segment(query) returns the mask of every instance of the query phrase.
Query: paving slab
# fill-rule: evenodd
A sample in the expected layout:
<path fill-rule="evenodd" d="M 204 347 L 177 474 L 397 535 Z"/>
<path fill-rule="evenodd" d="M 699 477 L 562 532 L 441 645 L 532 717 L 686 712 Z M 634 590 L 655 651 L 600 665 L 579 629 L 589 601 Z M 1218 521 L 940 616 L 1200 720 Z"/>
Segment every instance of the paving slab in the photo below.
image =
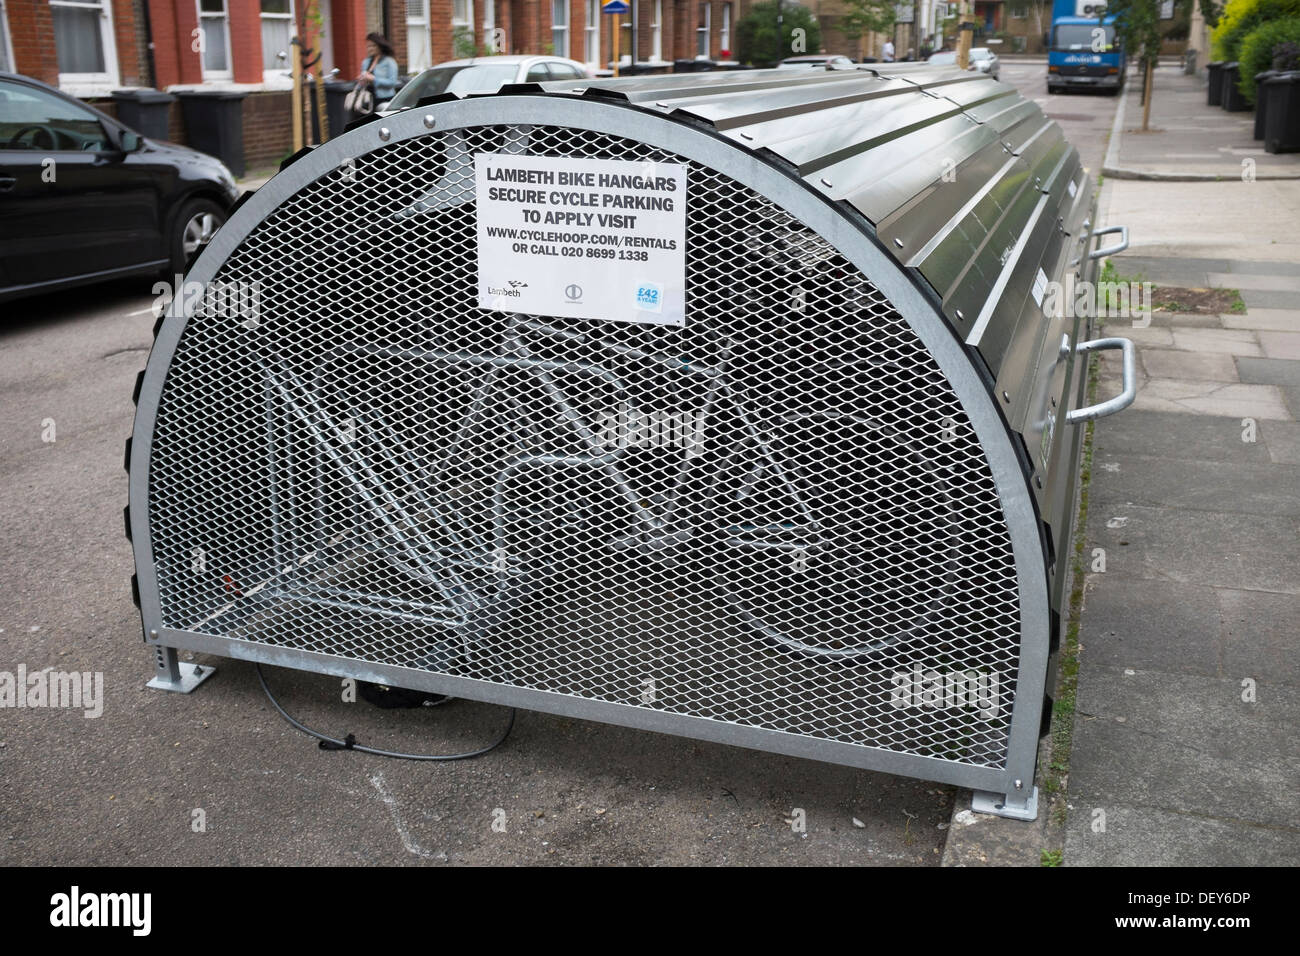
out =
<path fill-rule="evenodd" d="M 1265 357 L 1276 359 L 1300 360 L 1300 332 L 1261 331 L 1257 335 Z"/>
<path fill-rule="evenodd" d="M 1160 328 L 1171 328 L 1175 327 L 1192 328 L 1220 328 L 1226 325 L 1222 320 L 1222 316 L 1214 314 L 1203 314 L 1173 313 L 1162 310 L 1153 310 L 1150 317 L 1150 326 Z"/>
<path fill-rule="evenodd" d="M 1109 324 L 1102 327 L 1101 335 L 1105 337 L 1119 336 L 1128 338 L 1141 347 L 1173 348 L 1173 334 L 1171 328 L 1154 326 L 1142 327 L 1135 327 L 1128 324 Z"/>
<path fill-rule="evenodd" d="M 1262 354 L 1258 338 L 1252 330 L 1232 329 L 1185 329 L 1173 328 L 1174 348 L 1191 351 L 1212 352 L 1221 352 L 1237 355 L 1258 356 Z"/>
<path fill-rule="evenodd" d="M 1300 689 L 1269 681 L 1263 674 L 1216 678 L 1086 664 L 1080 672 L 1076 718 L 1087 731 L 1075 734 L 1069 786 L 1071 803 L 1105 807 L 1109 803 L 1149 806 L 1260 825 L 1295 824 L 1295 794 L 1300 786 L 1300 737 L 1293 730 L 1300 718 Z M 1245 679 L 1254 680 L 1254 702 L 1243 701 Z M 1300 840 L 1293 849 L 1300 855 Z"/>
<path fill-rule="evenodd" d="M 1249 309 L 1247 314 L 1243 315 L 1228 314 L 1221 317 L 1223 328 L 1236 329 L 1291 331 L 1300 332 L 1300 310 L 1287 308 L 1275 309 L 1257 307 Z"/>
<path fill-rule="evenodd" d="M 1290 410 L 1292 419 L 1296 420 L 1300 420 L 1300 387 L 1289 386 L 1280 388 L 1287 406 Z"/>
<path fill-rule="evenodd" d="M 1240 590 L 1261 589 L 1300 595 L 1300 583 L 1293 570 L 1300 562 L 1300 527 L 1295 518 L 1142 506 L 1122 501 L 1095 501 L 1099 523 L 1089 534 L 1088 555 L 1103 548 L 1106 559 L 1106 581 L 1090 581 L 1097 590 L 1113 586 L 1109 582 L 1133 579 L 1204 586 L 1220 586 Z M 1147 613 L 1137 605 L 1130 607 L 1130 614 Z"/>
<path fill-rule="evenodd" d="M 1168 672 L 1220 677 L 1221 638 L 1220 607 L 1213 590 L 1197 585 L 1135 577 L 1118 565 L 1102 574 L 1091 574 L 1086 586 L 1079 641 L 1090 665 L 1162 670 Z M 1133 613 L 1140 606 L 1142 614 Z"/>
<path fill-rule="evenodd" d="M 1243 291 L 1247 290 L 1300 291 L 1300 276 L 1277 274 L 1236 274 L 1220 272 L 1210 272 L 1208 276 L 1210 286 L 1217 288 L 1235 288 Z"/>
<path fill-rule="evenodd" d="M 1293 521 L 1283 522 L 1300 516 L 1300 467 L 1256 462 L 1202 461 L 1145 456 L 1133 456 L 1124 460 L 1118 470 L 1106 473 L 1091 493 L 1101 512 L 1117 504 L 1200 512 L 1208 522 L 1215 515 L 1252 515 L 1295 526 Z"/>
<path fill-rule="evenodd" d="M 1138 806 L 1110 801 L 1103 807 L 1094 806 L 1082 800 L 1071 808 L 1066 828 L 1065 863 L 1069 866 L 1130 867 L 1156 866 L 1219 867 L 1294 866 L 1300 861 L 1300 830 L 1288 827 L 1262 826 L 1254 823 L 1151 806 Z M 1097 815 L 1096 810 L 1104 811 L 1104 818 Z M 1106 829 L 1096 830 L 1100 821 Z"/>
<path fill-rule="evenodd" d="M 1272 460 L 1263 441 L 1250 442 L 1242 440 L 1243 428 L 1239 419 L 1148 411 L 1131 408 L 1124 412 L 1122 420 L 1100 425 L 1094 433 L 1094 471 L 1107 472 L 1118 471 L 1124 466 L 1123 457 L 1133 455 L 1178 460 L 1265 464 Z"/>
<path fill-rule="evenodd" d="M 1126 278 L 1136 278 L 1140 281 L 1150 281 L 1159 285 L 1195 288 L 1205 288 L 1209 286 L 1210 271 L 1221 272 L 1228 267 L 1228 260 L 1191 259 L 1187 260 L 1171 257 L 1156 257 L 1122 254 L 1111 258 L 1118 274 Z"/>
<path fill-rule="evenodd" d="M 1300 361 L 1292 359 L 1242 357 L 1236 360 L 1241 380 L 1248 383 L 1267 384 L 1286 386 L 1300 386 Z"/>
<path fill-rule="evenodd" d="M 1226 261 L 1226 267 L 1220 271 L 1235 275 L 1280 275 L 1296 277 L 1300 277 L 1300 262 L 1283 262 L 1231 259 Z"/>
<path fill-rule="evenodd" d="M 1293 422 L 1261 422 L 1260 427 L 1261 444 L 1266 448 L 1271 460 L 1277 464 L 1300 465 L 1300 424 Z"/>
<path fill-rule="evenodd" d="M 1140 383 L 1133 408 L 1155 411 L 1242 418 L 1291 420 L 1294 416 L 1277 386 L 1229 383 L 1184 379 L 1149 379 Z M 1106 394 L 1118 390 L 1121 385 L 1117 372 L 1112 370 L 1102 380 Z"/>
<path fill-rule="evenodd" d="M 1131 257 L 1212 258 L 1293 263 L 1300 262 L 1300 232 L 1294 224 L 1300 221 L 1300 180 L 1244 183 L 1189 183 L 1124 181 L 1106 177 L 1099 201 L 1099 222 L 1129 226 Z M 1166 280 L 1166 284 L 1203 286 L 1209 283 Z M 1154 274 L 1148 274 L 1150 281 L 1162 281 Z"/>
<path fill-rule="evenodd" d="M 1241 298 L 1248 310 L 1253 308 L 1272 309 L 1290 309 L 1296 306 L 1299 298 L 1294 291 L 1273 291 L 1244 288 L 1240 290 Z"/>
<path fill-rule="evenodd" d="M 1237 382 L 1238 378 L 1236 365 L 1231 354 L 1212 352 L 1197 352 L 1169 349 L 1145 348 L 1140 351 L 1140 359 L 1146 374 L 1153 378 L 1202 380 L 1222 382 Z"/>
<path fill-rule="evenodd" d="M 1293 594 L 1254 589 L 1244 590 L 1216 588 L 1214 592 L 1220 608 L 1219 615 L 1222 624 L 1221 663 L 1223 676 L 1235 677 L 1261 675 L 1271 682 L 1300 688 L 1300 654 L 1296 653 L 1297 636 L 1300 632 L 1300 598 Z"/>

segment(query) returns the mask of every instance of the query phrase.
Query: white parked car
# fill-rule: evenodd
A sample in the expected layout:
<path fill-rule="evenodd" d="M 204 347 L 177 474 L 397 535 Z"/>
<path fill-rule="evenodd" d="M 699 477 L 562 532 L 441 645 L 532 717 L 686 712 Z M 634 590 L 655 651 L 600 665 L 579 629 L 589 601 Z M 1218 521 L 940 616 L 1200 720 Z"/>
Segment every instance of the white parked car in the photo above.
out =
<path fill-rule="evenodd" d="M 995 80 L 999 79 L 1000 59 L 988 48 L 971 48 L 970 53 L 970 63 L 978 71 L 987 73 L 992 76 Z"/>
<path fill-rule="evenodd" d="M 971 48 L 967 69 L 987 73 L 992 76 L 995 80 L 999 79 L 1000 60 L 989 48 Z M 926 62 L 932 65 L 957 65 L 957 53 L 952 51 L 943 51 L 931 55 Z"/>
<path fill-rule="evenodd" d="M 414 106 L 424 97 L 448 93 L 463 95 L 495 92 L 506 84 L 590 79 L 589 74 L 584 64 L 566 58 L 551 56 L 500 55 L 470 58 L 441 63 L 423 71 L 408 81 L 389 103 L 387 109 L 396 110 Z"/>

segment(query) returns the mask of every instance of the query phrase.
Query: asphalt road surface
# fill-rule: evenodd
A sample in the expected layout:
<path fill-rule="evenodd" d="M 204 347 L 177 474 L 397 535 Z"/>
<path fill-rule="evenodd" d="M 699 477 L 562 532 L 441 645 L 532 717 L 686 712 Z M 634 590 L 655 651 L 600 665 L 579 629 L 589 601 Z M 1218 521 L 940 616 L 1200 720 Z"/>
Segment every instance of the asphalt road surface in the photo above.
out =
<path fill-rule="evenodd" d="M 128 587 L 133 562 L 121 520 L 127 492 L 122 449 L 133 420 L 132 385 L 152 343 L 151 282 L 142 280 L 107 284 L 0 306 L 0 670 L 102 672 L 102 715 L 49 707 L 0 710 L 0 863 L 75 864 L 379 863 L 742 864 L 937 865 L 956 792 L 949 786 L 523 711 L 506 743 L 483 759 L 447 764 L 414 763 L 324 750 L 282 721 L 264 697 L 251 664 L 199 656 L 220 672 L 190 696 L 146 690 L 152 670 Z M 496 737 L 508 716 L 503 708 L 462 701 L 414 711 L 382 711 L 363 703 L 343 703 L 337 679 L 270 669 L 268 676 L 287 707 L 307 724 L 384 748 L 434 752 L 469 750 Z M 1065 126 L 1094 172 L 1099 168 L 1115 100 L 1093 96 L 1046 96 L 1041 65 L 1006 65 L 1002 77 L 1026 90 Z"/>

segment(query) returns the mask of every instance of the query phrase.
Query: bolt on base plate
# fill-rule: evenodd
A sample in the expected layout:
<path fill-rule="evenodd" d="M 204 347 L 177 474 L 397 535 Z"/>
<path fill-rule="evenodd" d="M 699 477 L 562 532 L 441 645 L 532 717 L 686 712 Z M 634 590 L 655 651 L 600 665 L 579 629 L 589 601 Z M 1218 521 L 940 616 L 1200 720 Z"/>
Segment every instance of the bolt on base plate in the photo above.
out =
<path fill-rule="evenodd" d="M 216 673 L 216 667 L 178 662 L 177 667 L 179 680 L 172 680 L 159 676 L 151 679 L 146 687 L 182 693 L 189 693 L 210 677 Z"/>
<path fill-rule="evenodd" d="M 1034 786 L 1023 804 L 1010 803 L 1006 795 L 987 791 L 975 791 L 972 796 L 971 807 L 973 812 L 990 814 L 1022 821 L 1034 821 L 1038 813 L 1038 788 Z"/>

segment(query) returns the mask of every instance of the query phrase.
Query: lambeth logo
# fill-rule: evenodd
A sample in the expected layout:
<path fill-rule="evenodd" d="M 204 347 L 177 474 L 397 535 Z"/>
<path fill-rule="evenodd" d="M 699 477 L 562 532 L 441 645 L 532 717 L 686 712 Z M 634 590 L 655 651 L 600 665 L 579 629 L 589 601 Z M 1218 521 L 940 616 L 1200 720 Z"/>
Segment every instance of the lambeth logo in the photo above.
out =
<path fill-rule="evenodd" d="M 662 308 L 662 289 L 658 284 L 645 282 L 638 285 L 636 295 L 637 306 L 643 311 L 660 312 Z"/>

